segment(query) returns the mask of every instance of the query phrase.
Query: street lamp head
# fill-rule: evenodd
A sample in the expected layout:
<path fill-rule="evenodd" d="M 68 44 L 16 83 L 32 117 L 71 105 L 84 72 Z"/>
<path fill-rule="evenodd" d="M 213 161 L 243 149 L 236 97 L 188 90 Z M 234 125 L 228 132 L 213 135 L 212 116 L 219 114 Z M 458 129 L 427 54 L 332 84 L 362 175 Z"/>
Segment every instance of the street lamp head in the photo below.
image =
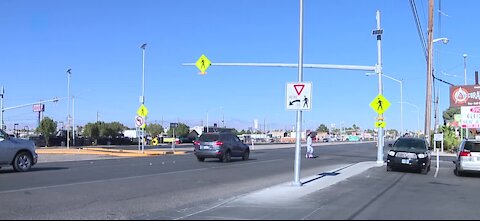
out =
<path fill-rule="evenodd" d="M 66 72 L 69 74 L 71 74 L 71 69 L 68 69 Z"/>
<path fill-rule="evenodd" d="M 141 45 L 143 46 L 139 47 L 142 48 L 144 51 L 145 49 L 147 44 L 145 43 Z"/>
<path fill-rule="evenodd" d="M 467 54 L 463 54 L 463 57 L 466 58 L 467 56 Z"/>
<path fill-rule="evenodd" d="M 449 40 L 448 38 L 440 38 L 432 40 L 433 43 L 440 41 L 441 41 L 445 44 L 446 44 L 450 41 Z"/>

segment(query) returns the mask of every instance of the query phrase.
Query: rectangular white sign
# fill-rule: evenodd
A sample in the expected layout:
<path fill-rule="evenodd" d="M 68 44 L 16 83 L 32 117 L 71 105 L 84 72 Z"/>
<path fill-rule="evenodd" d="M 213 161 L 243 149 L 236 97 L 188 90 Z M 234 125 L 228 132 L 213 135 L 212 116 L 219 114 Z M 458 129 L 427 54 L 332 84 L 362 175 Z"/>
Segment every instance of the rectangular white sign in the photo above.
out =
<path fill-rule="evenodd" d="M 286 109 L 289 110 L 311 110 L 312 102 L 311 103 L 312 93 L 312 83 L 310 82 L 291 82 L 286 84 Z"/>
<path fill-rule="evenodd" d="M 443 134 L 434 134 L 434 141 L 443 141 Z"/>
<path fill-rule="evenodd" d="M 462 128 L 480 128 L 480 106 L 462 106 L 461 109 L 461 124 Z"/>

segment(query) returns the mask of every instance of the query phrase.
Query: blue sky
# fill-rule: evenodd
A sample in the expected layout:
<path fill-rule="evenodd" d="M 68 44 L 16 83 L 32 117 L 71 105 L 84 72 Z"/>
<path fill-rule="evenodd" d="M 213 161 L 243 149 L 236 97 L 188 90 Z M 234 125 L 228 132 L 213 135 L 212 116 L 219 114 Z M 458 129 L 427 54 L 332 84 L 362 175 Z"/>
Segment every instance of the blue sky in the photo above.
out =
<path fill-rule="evenodd" d="M 250 0 L 234 1 L 207 0 L 201 1 L 165 1 L 73 0 L 67 1 L 51 0 L 31 1 L 2 0 L 0 4 L 0 84 L 5 87 L 4 108 L 67 96 L 67 69 L 71 68 L 70 94 L 75 97 L 75 125 L 81 125 L 96 121 L 98 111 L 99 120 L 107 122 L 118 121 L 133 128 L 142 88 L 142 44 L 147 43 L 145 58 L 145 104 L 149 111 L 148 122 L 165 123 L 182 122 L 194 127 L 205 123 L 208 114 L 210 124 L 224 120 L 226 126 L 241 129 L 253 127 L 256 118 L 262 128 L 265 121 L 267 129 L 292 129 L 295 124 L 296 113 L 285 108 L 285 83 L 298 81 L 297 68 L 237 67 L 211 66 L 205 75 L 200 75 L 197 67 L 181 65 L 194 62 L 204 53 L 213 63 L 298 63 L 299 1 Z M 381 25 L 384 30 L 382 45 L 384 74 L 404 81 L 404 101 L 418 106 L 419 114 L 412 105 L 404 105 L 404 130 L 423 130 L 424 124 L 426 64 L 409 1 L 390 1 L 376 0 L 354 1 L 340 0 L 332 1 L 304 0 L 304 63 L 315 64 L 376 65 L 377 59 L 377 42 L 371 31 L 376 29 L 375 11 L 381 11 Z M 366 76 L 364 71 L 304 69 L 304 81 L 313 82 L 312 110 L 303 112 L 304 126 L 308 129 L 315 129 L 321 124 L 340 126 L 355 124 L 364 129 L 373 129 L 376 114 L 368 105 L 378 93 L 378 79 L 374 76 Z M 463 54 L 467 54 L 468 84 L 474 84 L 474 71 L 478 70 L 479 56 L 478 38 L 479 34 L 477 12 L 480 2 L 473 0 L 445 0 L 441 2 L 444 15 L 439 19 L 438 0 L 435 5 L 435 38 L 446 37 L 451 41 L 447 44 L 435 43 L 435 67 L 438 77 L 454 84 L 464 84 Z M 384 78 L 384 95 L 392 104 L 384 115 L 388 128 L 400 129 L 400 88 L 397 82 Z M 10 129 L 17 122 L 20 128 L 37 126 L 37 116 L 30 107 L 5 111 L 5 122 Z M 66 121 L 68 101 L 64 100 L 57 103 L 47 103 L 44 115 L 59 121 Z M 449 107 L 448 85 L 438 82 L 440 113 Z M 426 37 L 428 0 L 416 0 L 423 32 Z"/>

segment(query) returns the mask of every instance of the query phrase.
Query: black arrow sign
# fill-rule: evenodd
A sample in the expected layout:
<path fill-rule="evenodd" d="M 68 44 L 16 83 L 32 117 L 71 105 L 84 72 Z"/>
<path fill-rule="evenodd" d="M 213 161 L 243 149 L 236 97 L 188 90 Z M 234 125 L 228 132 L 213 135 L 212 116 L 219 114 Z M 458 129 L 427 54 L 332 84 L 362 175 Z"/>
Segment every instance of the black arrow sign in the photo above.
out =
<path fill-rule="evenodd" d="M 298 99 L 296 100 L 292 100 L 294 101 L 289 102 L 289 105 L 292 105 L 296 102 L 300 102 L 300 100 Z"/>

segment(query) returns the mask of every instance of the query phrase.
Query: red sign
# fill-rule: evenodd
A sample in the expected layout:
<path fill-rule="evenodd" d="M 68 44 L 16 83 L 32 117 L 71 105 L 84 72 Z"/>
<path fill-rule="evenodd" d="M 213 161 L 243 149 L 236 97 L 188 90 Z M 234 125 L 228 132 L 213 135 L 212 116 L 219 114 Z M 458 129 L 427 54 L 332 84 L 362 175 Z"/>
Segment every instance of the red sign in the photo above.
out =
<path fill-rule="evenodd" d="M 480 106 L 480 85 L 463 85 L 461 86 L 450 86 L 450 106 Z"/>
<path fill-rule="evenodd" d="M 305 86 L 304 84 L 295 84 L 294 87 L 297 94 L 300 95 L 302 92 Z"/>
<path fill-rule="evenodd" d="M 34 104 L 33 107 L 33 111 L 36 112 L 43 112 L 45 109 L 44 104 Z"/>

